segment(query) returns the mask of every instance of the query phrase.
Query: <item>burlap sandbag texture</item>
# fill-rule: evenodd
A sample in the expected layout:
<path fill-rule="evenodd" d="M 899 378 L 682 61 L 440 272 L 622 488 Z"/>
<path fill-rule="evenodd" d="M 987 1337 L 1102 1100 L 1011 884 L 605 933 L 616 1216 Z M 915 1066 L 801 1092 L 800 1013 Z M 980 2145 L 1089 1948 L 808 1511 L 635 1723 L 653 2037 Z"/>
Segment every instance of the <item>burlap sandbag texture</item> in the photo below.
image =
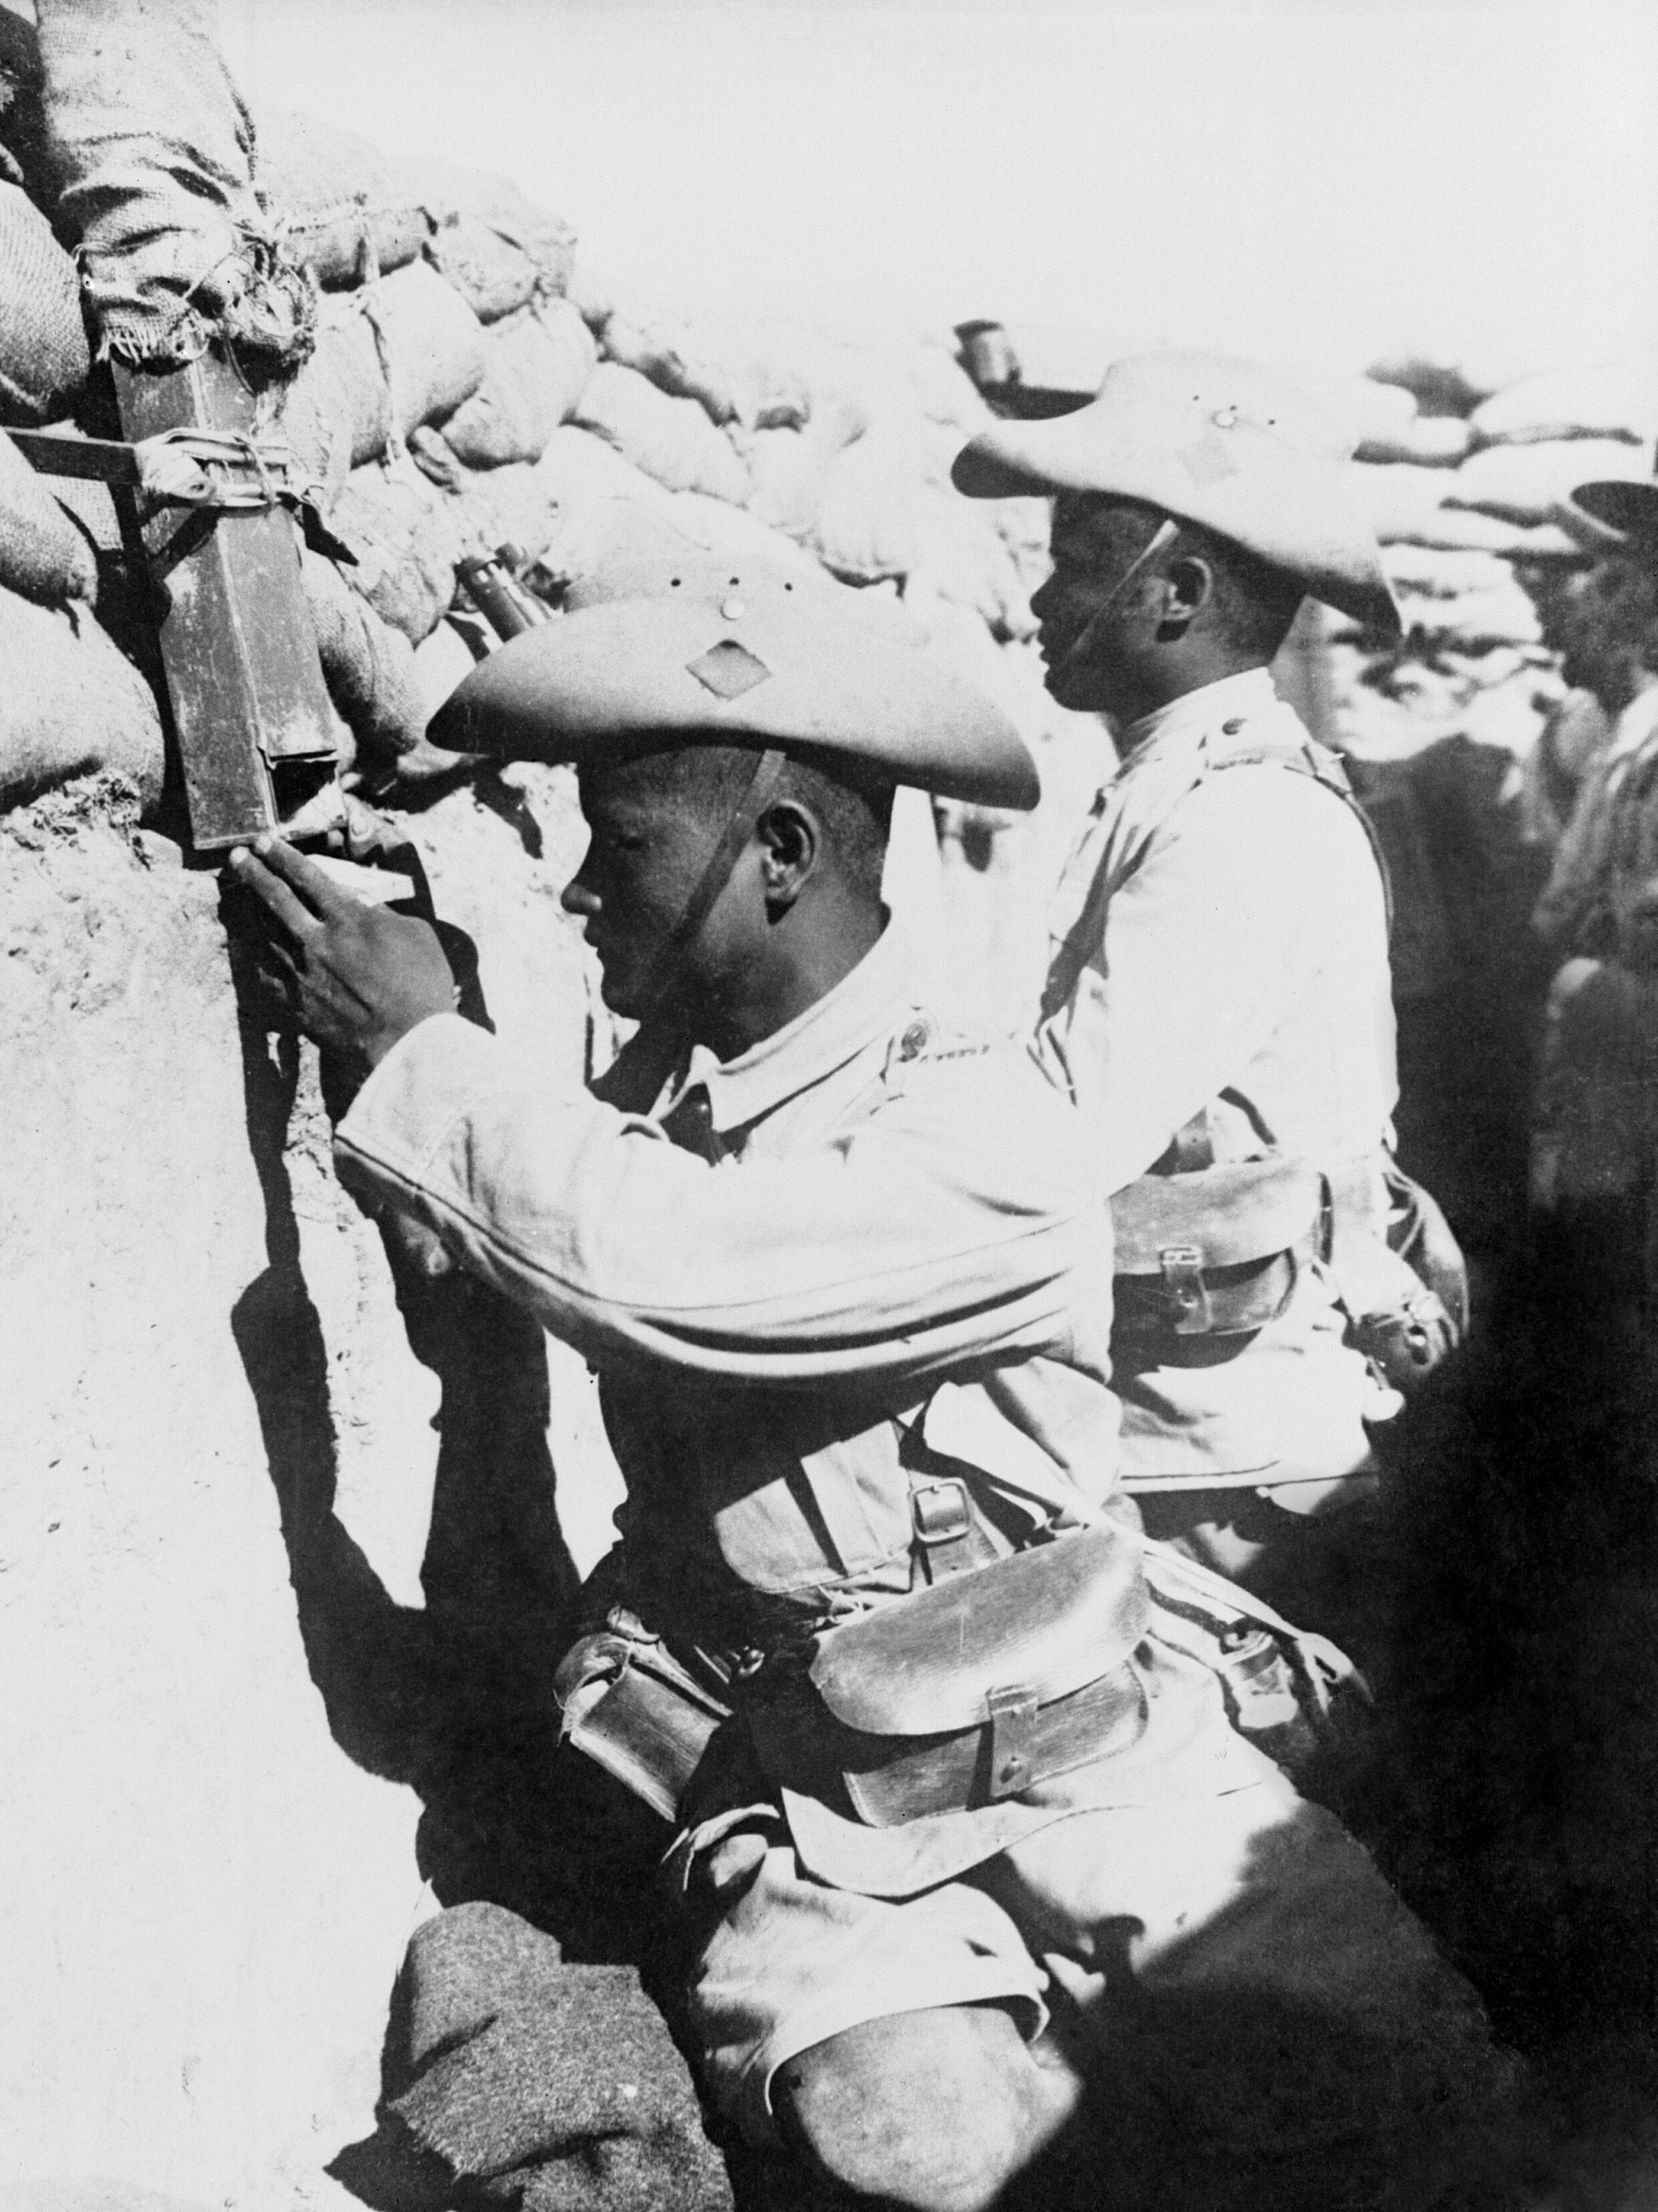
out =
<path fill-rule="evenodd" d="M 46 605 L 76 600 L 90 603 L 96 598 L 96 564 L 89 544 L 52 496 L 47 483 L 22 458 L 10 440 L 0 432 L 0 587 Z"/>
<path fill-rule="evenodd" d="M 388 626 L 351 585 L 339 565 L 308 550 L 302 556 L 302 584 L 328 690 L 334 707 L 352 735 L 352 757 L 372 767 L 411 750 L 424 733 L 426 716 L 414 665 L 414 649 L 407 636 Z"/>
<path fill-rule="evenodd" d="M 0 663 L 7 673 L 0 692 L 0 806 L 19 805 L 73 777 L 100 771 L 121 777 L 147 805 L 159 795 L 162 769 L 162 736 L 155 703 L 147 686 L 83 605 L 42 606 L 0 588 Z"/>
<path fill-rule="evenodd" d="M 466 300 L 482 323 L 494 323 L 523 307 L 549 288 L 540 265 L 527 253 L 477 216 L 457 212 L 440 221 L 428 240 L 427 254 L 440 275 Z"/>
<path fill-rule="evenodd" d="M 421 253 L 434 227 L 422 205 L 394 191 L 379 151 L 355 134 L 283 108 L 259 109 L 256 118 L 254 183 L 288 253 L 326 286 L 349 285 L 405 265 Z"/>
<path fill-rule="evenodd" d="M 534 264 L 543 290 L 562 295 L 568 288 L 574 261 L 575 234 L 562 218 L 533 203 L 509 178 L 494 173 L 427 158 L 390 157 L 385 168 L 393 191 L 423 206 L 440 226 L 446 216 L 463 216 L 477 219 L 503 242 L 515 247 Z"/>
<path fill-rule="evenodd" d="M 748 473 L 729 440 L 716 428 L 702 406 L 693 399 L 671 398 L 637 371 L 603 360 L 589 380 L 576 411 L 576 422 L 597 434 L 669 490 L 701 490 L 742 505 L 752 489 Z"/>
<path fill-rule="evenodd" d="M 491 327 L 486 334 L 484 375 L 477 389 L 447 422 L 443 435 L 458 459 L 475 468 L 538 460 L 554 431 L 574 413 L 596 364 L 595 343 L 578 313 L 567 301 L 551 300 L 544 306 L 530 306 Z"/>
<path fill-rule="evenodd" d="M 416 262 L 375 284 L 328 303 L 314 356 L 285 396 L 283 418 L 288 435 L 306 472 L 332 492 L 350 470 L 397 448 L 418 425 L 445 420 L 479 387 L 486 368 L 482 327 L 466 304 L 429 266 Z"/>
<path fill-rule="evenodd" d="M 283 368 L 302 360 L 310 343 L 315 295 L 301 273 L 281 264 L 252 183 L 250 121 L 218 54 L 213 0 L 39 0 L 39 31 L 49 153 L 62 183 L 56 216 L 60 229 L 78 239 L 86 290 L 106 351 L 132 362 L 168 364 L 196 357 L 216 333 L 228 337 L 249 356 Z"/>
<path fill-rule="evenodd" d="M 16 185 L 0 181 L 0 422 L 14 427 L 33 427 L 64 415 L 76 404 L 83 389 L 91 362 L 75 264 L 59 246 L 46 218 Z"/>
<path fill-rule="evenodd" d="M 414 644 L 426 637 L 448 608 L 453 597 L 456 565 L 468 550 L 469 536 L 463 504 L 452 495 L 440 491 L 407 461 L 390 466 L 369 466 L 352 473 L 331 509 L 330 524 L 357 558 L 350 581 L 381 619 Z"/>

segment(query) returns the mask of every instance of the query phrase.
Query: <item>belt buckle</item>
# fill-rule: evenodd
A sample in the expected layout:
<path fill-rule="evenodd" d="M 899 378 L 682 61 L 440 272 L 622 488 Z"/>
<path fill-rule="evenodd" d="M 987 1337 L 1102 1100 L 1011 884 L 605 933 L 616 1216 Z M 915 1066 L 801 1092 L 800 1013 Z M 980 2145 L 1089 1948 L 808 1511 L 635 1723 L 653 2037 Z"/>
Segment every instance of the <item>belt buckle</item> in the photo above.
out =
<path fill-rule="evenodd" d="M 1172 1327 L 1176 1334 L 1200 1334 L 1211 1332 L 1213 1316 L 1208 1291 L 1202 1274 L 1203 1252 L 1194 1245 L 1175 1245 L 1162 1249 L 1158 1255 L 1164 1289 L 1172 1307 Z"/>

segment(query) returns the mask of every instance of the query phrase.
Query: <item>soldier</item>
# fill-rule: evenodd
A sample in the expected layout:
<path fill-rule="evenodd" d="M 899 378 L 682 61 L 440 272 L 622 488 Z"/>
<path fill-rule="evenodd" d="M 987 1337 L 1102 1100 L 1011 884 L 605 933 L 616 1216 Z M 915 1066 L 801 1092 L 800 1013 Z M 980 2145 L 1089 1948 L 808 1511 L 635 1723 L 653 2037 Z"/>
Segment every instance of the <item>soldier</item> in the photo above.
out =
<path fill-rule="evenodd" d="M 1658 1225 L 1651 1205 L 1658 1141 L 1651 1098 L 1658 1058 L 1658 485 L 1604 480 L 1577 487 L 1575 501 L 1623 538 L 1546 613 L 1546 636 L 1564 650 L 1566 674 L 1589 688 L 1612 723 L 1607 744 L 1585 775 L 1533 921 L 1539 937 L 1559 964 L 1552 984 L 1533 1146 L 1533 1201 L 1555 1229 L 1575 1307 L 1603 1321 L 1612 1313 L 1650 1328 L 1658 1285 Z"/>
<path fill-rule="evenodd" d="M 969 495 L 1053 495 L 1052 575 L 1033 598 L 1050 694 L 1063 705 L 1110 716 L 1122 765 L 1098 797 L 1060 888 L 1039 1046 L 1090 1120 L 1117 1232 L 1113 1380 L 1123 1403 L 1121 1474 L 1151 1528 L 1307 1618 L 1308 1516 L 1328 1516 L 1374 1488 L 1370 1429 L 1400 1404 L 1371 1353 L 1431 1355 L 1445 1334 L 1419 1283 L 1385 1243 L 1395 1073 L 1385 883 L 1339 760 L 1313 740 L 1274 690 L 1268 668 L 1308 593 L 1393 636 L 1399 617 L 1370 532 L 1345 506 L 1338 470 L 1348 450 L 1315 404 L 1277 373 L 1222 356 L 1166 353 L 1119 361 L 1091 404 L 1060 418 L 998 423 L 957 456 L 954 481 Z M 1411 1312 L 1368 1334 L 1354 1326 L 1403 1304 Z"/>
<path fill-rule="evenodd" d="M 623 1540 L 589 1587 L 594 1626 L 559 1669 L 569 1740 L 663 1814 L 689 2039 L 712 2101 L 747 2142 L 807 2164 L 835 2198 L 961 2212 L 1003 2202 L 1016 2177 L 1054 2203 L 1052 2161 L 1076 2153 L 1125 2206 L 1152 2202 L 1201 2146 L 1232 2207 L 1432 2205 L 1447 2133 L 1502 2073 L 1478 2004 L 1332 1816 L 1309 1805 L 1228 1720 L 1216 1674 L 1155 1627 L 1134 1533 L 1111 1513 L 1116 1408 L 1104 1374 L 1108 1233 L 1083 1121 L 1023 1051 L 947 1032 L 917 999 L 878 885 L 894 782 L 1016 807 L 1035 799 L 1033 764 L 1000 716 L 890 629 L 831 597 L 753 579 L 732 592 L 593 604 L 507 645 L 468 677 L 434 733 L 466 750 L 575 763 L 592 842 L 564 902 L 585 923 L 612 1008 L 643 1024 L 598 1098 L 546 1090 L 500 1041 L 457 1018 L 441 952 L 422 925 L 354 902 L 280 843 L 235 865 L 276 921 L 304 1026 L 372 1069 L 336 1135 L 339 1167 L 360 1192 L 419 1218 L 460 1262 L 595 1360 L 628 1492 Z"/>

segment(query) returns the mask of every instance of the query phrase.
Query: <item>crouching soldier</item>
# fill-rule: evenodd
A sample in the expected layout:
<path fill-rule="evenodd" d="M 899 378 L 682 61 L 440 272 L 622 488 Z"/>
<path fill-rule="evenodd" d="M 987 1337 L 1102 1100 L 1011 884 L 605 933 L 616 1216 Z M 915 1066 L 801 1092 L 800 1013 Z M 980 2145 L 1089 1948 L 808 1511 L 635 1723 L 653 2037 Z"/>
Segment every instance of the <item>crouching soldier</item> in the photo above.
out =
<path fill-rule="evenodd" d="M 628 1494 L 623 1540 L 591 1585 L 592 1627 L 558 1669 L 568 1738 L 663 1817 L 664 1864 L 683 1958 L 682 2027 L 728 2125 L 834 2197 L 956 2212 L 1054 2190 L 1055 2161 L 1079 2160 L 1081 2202 L 1150 2205 L 1195 2158 L 1232 2208 L 1437 2203 L 1448 2143 L 1503 2074 L 1479 2005 L 1352 1841 L 1236 1728 L 1187 1617 L 1151 1612 L 1138 1535 L 1112 1514 L 1118 1409 L 1105 1377 L 1110 1246 L 1090 1127 L 1023 1051 L 949 1033 L 917 1000 L 878 889 L 895 782 L 1009 807 L 1035 801 L 1033 764 L 995 711 L 887 628 L 833 599 L 755 579 L 723 598 L 695 592 L 588 605 L 502 648 L 465 679 L 436 734 L 470 750 L 575 763 L 592 843 L 564 902 L 585 923 L 612 1009 L 644 1023 L 599 1097 L 549 1091 L 496 1039 L 456 1017 L 442 954 L 422 925 L 354 902 L 280 843 L 236 866 L 281 925 L 301 1021 L 372 1066 L 336 1138 L 353 1187 L 425 1224 L 463 1268 L 507 1294 L 596 1363 Z"/>
<path fill-rule="evenodd" d="M 1088 1115 L 1116 1228 L 1114 1381 L 1123 1401 L 1122 1478 L 1152 1529 L 1305 1617 L 1316 1545 L 1306 1530 L 1374 1488 L 1370 1425 L 1398 1410 L 1398 1391 L 1450 1346 L 1461 1318 L 1460 1256 L 1432 1203 L 1400 1176 L 1387 1150 L 1397 1091 L 1384 878 L 1340 765 L 1277 696 L 1267 668 L 1308 593 L 1393 636 L 1400 622 L 1370 532 L 1345 505 L 1339 471 L 1348 448 L 1317 405 L 1279 374 L 1219 356 L 1166 353 L 1119 361 L 1090 405 L 1056 419 L 998 423 L 957 456 L 954 481 L 971 496 L 1053 495 L 1052 575 L 1033 598 L 1050 693 L 1065 706 L 1111 717 L 1122 765 L 1096 799 L 1060 889 L 1040 1035 L 1042 1054 Z M 1437 1296 L 1390 1247 L 1421 1229 L 1424 1212 L 1441 1237 Z"/>

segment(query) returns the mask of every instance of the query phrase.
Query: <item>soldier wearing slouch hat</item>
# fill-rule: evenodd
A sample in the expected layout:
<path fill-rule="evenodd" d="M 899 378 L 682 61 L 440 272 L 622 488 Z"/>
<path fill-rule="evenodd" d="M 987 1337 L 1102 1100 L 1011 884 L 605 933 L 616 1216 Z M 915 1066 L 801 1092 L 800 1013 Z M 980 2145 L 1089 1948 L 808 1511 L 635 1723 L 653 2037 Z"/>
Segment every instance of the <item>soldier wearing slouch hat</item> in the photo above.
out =
<path fill-rule="evenodd" d="M 1296 1611 L 1311 1602 L 1318 1528 L 1374 1487 L 1372 1431 L 1399 1407 L 1398 1390 L 1450 1345 L 1460 1322 L 1460 1261 L 1430 1201 L 1401 1178 L 1389 1152 L 1396 1085 L 1385 878 L 1338 757 L 1313 739 L 1274 690 L 1268 667 L 1308 594 L 1388 637 L 1400 622 L 1373 537 L 1343 494 L 1347 442 L 1320 405 L 1279 372 L 1215 354 L 1165 352 L 1120 360 L 1087 406 L 1044 421 L 999 422 L 959 453 L 954 480 L 975 497 L 1051 495 L 1054 572 L 1032 600 L 1054 697 L 1111 717 L 1122 759 L 1096 801 L 1059 890 L 1039 1037 L 1042 1053 L 1090 1120 L 1116 1227 L 1113 1380 L 1124 1404 L 1121 1470 L 1151 1528 Z M 1433 1221 L 1439 1261 L 1431 1287 L 1392 1248 L 1406 1211 Z"/>
<path fill-rule="evenodd" d="M 1034 803 L 1035 771 L 1010 725 L 896 627 L 855 602 L 766 576 L 673 573 L 590 602 L 503 647 L 465 679 L 434 732 L 461 750 L 575 763 L 592 843 L 564 897 L 598 956 L 608 1003 L 641 1027 L 597 1097 L 557 1091 L 454 1012 L 414 923 L 360 915 L 282 847 L 238 865 L 287 929 L 301 1018 L 373 1066 L 336 1139 L 353 1186 L 420 1219 L 458 1261 L 593 1360 L 628 1492 L 623 1540 L 588 1588 L 589 1626 L 557 1668 L 566 1751 L 661 1814 L 684 2031 L 713 2104 L 759 2157 L 803 2162 L 856 2199 L 963 2212 L 1064 2172 L 1151 2189 L 1196 2145 L 1275 2206 L 1284 2163 L 1350 2137 L 1389 2189 L 1502 2075 L 1478 2005 L 1357 1849 L 1234 1723 L 1199 1632 L 1157 1629 L 1137 1532 L 1116 1510 L 1118 1406 L 1106 1376 L 1109 1242 L 1090 1126 L 1026 1051 L 948 1029 L 918 994 L 879 885 L 886 809 L 898 780 L 1003 806 Z M 1172 2117 L 1121 2142 L 1121 2099 L 1139 2065 Z"/>

